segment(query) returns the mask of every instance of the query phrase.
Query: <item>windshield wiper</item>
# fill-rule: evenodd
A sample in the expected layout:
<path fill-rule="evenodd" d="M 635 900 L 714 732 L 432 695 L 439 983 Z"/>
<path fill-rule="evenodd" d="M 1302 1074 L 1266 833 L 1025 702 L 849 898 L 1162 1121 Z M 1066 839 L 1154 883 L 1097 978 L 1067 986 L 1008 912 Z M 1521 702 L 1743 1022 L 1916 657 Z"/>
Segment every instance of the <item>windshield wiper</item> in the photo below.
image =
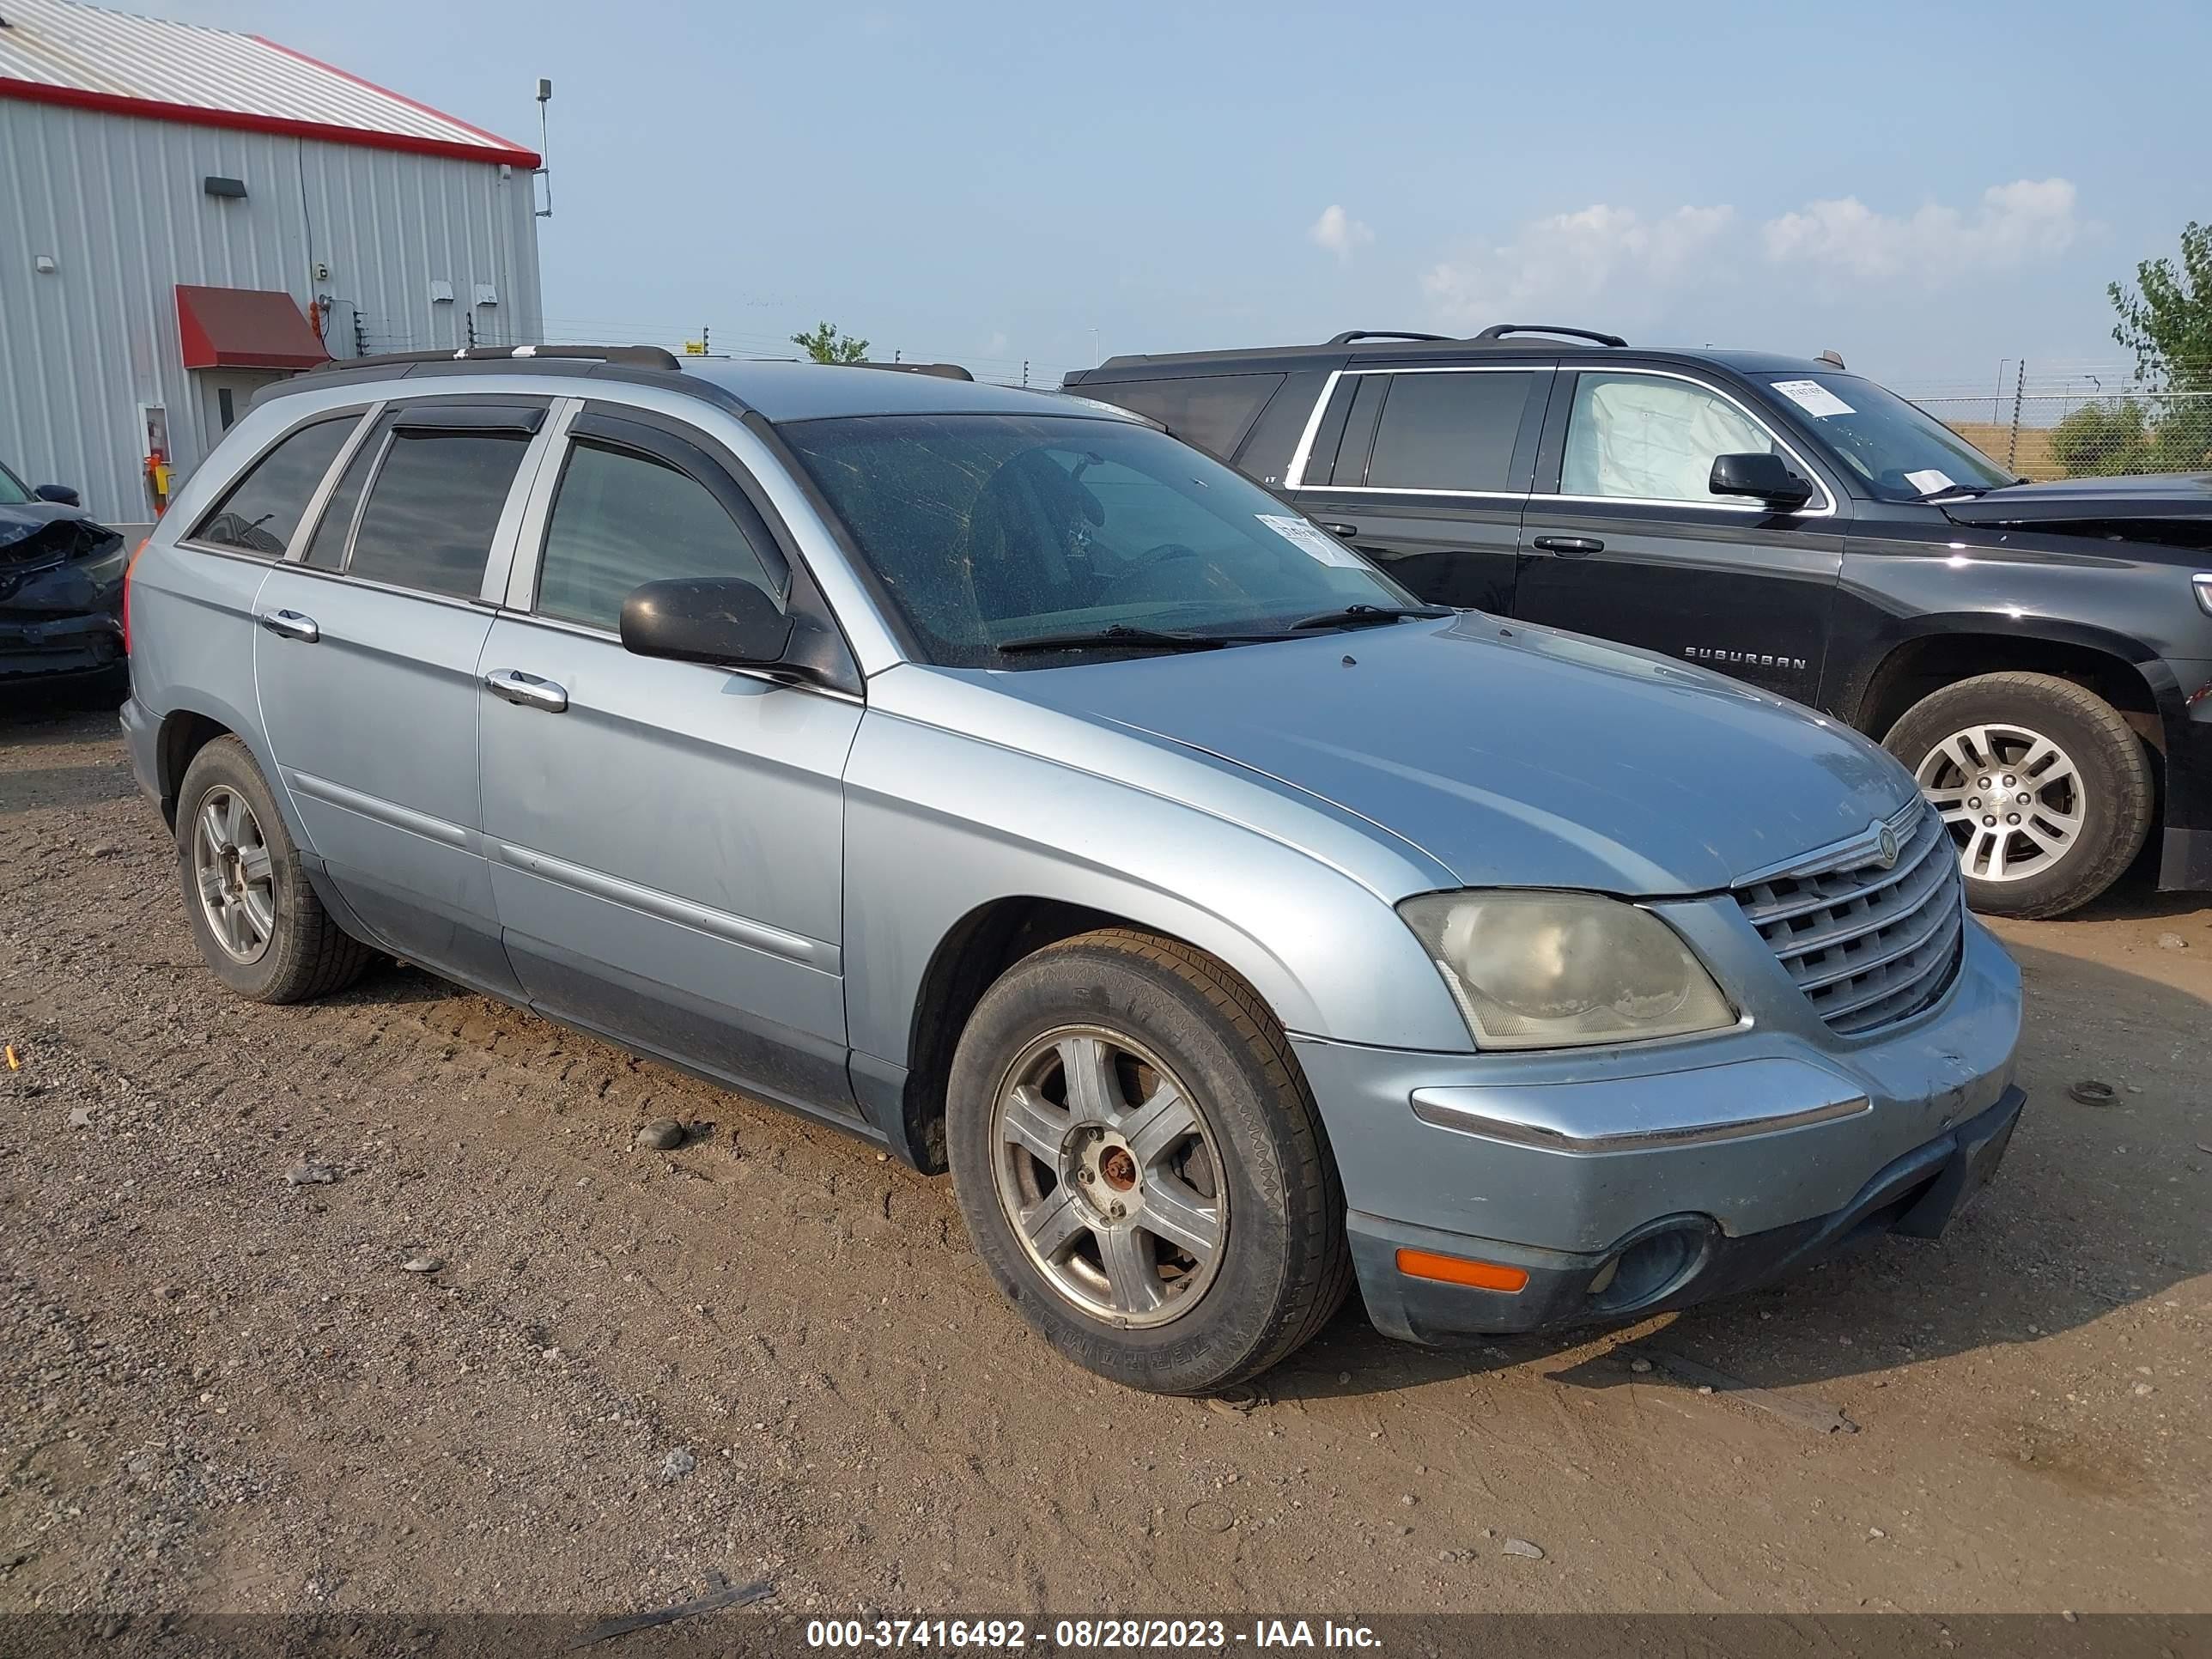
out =
<path fill-rule="evenodd" d="M 1117 623 L 1101 629 L 1019 638 L 998 643 L 994 648 L 1000 654 L 1021 654 L 1060 651 L 1134 647 L 1179 651 L 1216 649 L 1232 642 L 1230 637 L 1165 631 Z"/>
<path fill-rule="evenodd" d="M 1288 625 L 1289 631 L 1370 626 L 1407 619 L 1436 619 L 1455 614 L 1451 609 L 1443 607 L 1393 607 L 1357 603 L 1340 609 L 1304 617 Z"/>

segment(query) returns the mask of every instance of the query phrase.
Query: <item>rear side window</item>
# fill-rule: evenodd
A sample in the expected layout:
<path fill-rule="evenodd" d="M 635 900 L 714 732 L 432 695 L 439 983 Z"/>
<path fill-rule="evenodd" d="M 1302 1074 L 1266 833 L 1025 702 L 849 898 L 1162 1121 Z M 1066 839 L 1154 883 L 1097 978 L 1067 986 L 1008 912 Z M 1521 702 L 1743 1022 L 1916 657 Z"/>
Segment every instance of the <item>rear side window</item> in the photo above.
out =
<path fill-rule="evenodd" d="M 1533 374 L 1502 372 L 1448 372 L 1394 374 L 1382 410 L 1364 481 L 1369 487 L 1450 491 L 1512 491 L 1512 458 L 1535 377 Z"/>
<path fill-rule="evenodd" d="M 541 614 L 605 629 L 617 629 L 623 602 L 632 590 L 647 581 L 684 578 L 739 578 L 780 599 L 782 589 L 751 540 L 705 485 L 672 465 L 629 450 L 580 441 L 573 450 L 561 479 L 541 558 L 536 611 Z"/>
<path fill-rule="evenodd" d="M 347 543 L 368 479 L 383 448 L 379 434 L 373 432 L 357 448 L 331 495 L 308 542 L 304 561 L 309 567 L 334 571 L 343 569 Z"/>
<path fill-rule="evenodd" d="M 357 412 L 309 424 L 290 434 L 252 466 L 194 530 L 191 540 L 270 558 L 283 556 L 312 498 L 360 417 Z"/>
<path fill-rule="evenodd" d="M 460 598 L 474 598 L 480 591 L 492 539 L 529 438 L 524 433 L 410 430 L 394 430 L 387 452 L 361 514 L 347 570 L 362 579 Z"/>
<path fill-rule="evenodd" d="M 1271 374 L 1146 380 L 1096 386 L 1086 385 L 1075 388 L 1082 395 L 1094 397 L 1158 421 L 1175 436 L 1223 459 L 1232 455 L 1267 401 L 1284 382 L 1285 374 Z"/>
<path fill-rule="evenodd" d="M 1238 468 L 1266 486 L 1277 489 L 1284 484 L 1289 464 L 1327 379 L 1318 372 L 1291 374 L 1260 415 L 1233 459 Z"/>

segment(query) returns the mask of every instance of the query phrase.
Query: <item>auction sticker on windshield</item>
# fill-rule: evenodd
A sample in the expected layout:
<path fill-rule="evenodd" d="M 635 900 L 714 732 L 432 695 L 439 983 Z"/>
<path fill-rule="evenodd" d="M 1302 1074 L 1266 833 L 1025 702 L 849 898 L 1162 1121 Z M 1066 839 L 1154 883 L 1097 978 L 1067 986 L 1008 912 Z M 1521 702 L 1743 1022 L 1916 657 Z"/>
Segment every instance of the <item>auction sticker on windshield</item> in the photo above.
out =
<path fill-rule="evenodd" d="M 1363 562 L 1353 552 L 1304 520 L 1285 515 L 1257 514 L 1258 520 L 1295 545 L 1325 564 L 1352 568 L 1363 568 Z"/>
<path fill-rule="evenodd" d="M 1819 382 L 1810 380 L 1794 380 L 1771 383 L 1773 389 L 1793 401 L 1812 416 L 1821 418 L 1855 413 L 1854 409 Z"/>

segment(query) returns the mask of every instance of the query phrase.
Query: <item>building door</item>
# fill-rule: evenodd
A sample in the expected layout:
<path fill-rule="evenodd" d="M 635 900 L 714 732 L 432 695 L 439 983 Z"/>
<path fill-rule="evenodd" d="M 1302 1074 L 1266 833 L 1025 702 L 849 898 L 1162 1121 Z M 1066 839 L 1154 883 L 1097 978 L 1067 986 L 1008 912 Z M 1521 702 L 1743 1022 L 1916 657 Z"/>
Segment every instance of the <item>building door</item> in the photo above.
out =
<path fill-rule="evenodd" d="M 226 369 L 204 369 L 192 372 L 198 392 L 201 443 L 200 456 L 204 459 L 244 414 L 254 392 L 288 377 L 283 372 Z"/>

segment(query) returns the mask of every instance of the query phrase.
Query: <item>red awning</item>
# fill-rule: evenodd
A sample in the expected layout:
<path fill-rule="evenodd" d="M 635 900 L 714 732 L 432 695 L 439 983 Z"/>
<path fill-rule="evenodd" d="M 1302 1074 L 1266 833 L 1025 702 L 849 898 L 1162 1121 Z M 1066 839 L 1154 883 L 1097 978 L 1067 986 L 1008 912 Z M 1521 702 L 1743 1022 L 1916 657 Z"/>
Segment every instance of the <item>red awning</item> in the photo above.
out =
<path fill-rule="evenodd" d="M 189 368 L 305 369 L 329 361 L 330 355 L 290 295 L 282 291 L 179 285 L 176 295 L 184 364 Z"/>

